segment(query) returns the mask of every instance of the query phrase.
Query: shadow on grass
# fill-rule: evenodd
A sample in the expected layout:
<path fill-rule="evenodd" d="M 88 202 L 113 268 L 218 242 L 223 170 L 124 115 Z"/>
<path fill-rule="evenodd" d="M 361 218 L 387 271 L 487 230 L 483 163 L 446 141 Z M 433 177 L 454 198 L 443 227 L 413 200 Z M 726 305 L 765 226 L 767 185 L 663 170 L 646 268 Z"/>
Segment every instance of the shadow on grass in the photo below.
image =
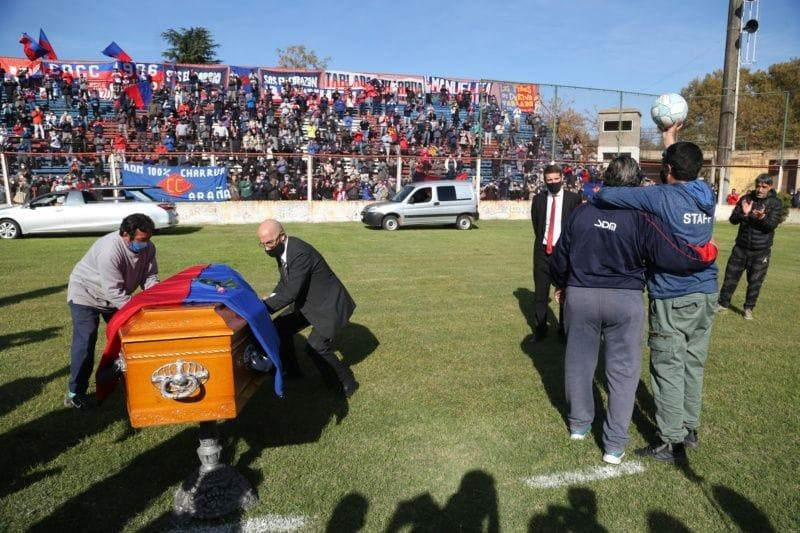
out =
<path fill-rule="evenodd" d="M 122 412 L 121 408 L 94 409 L 83 411 L 62 407 L 27 423 L 18 426 L 0 435 L 0 471 L 7 482 L 0 484 L 0 497 L 17 492 L 48 476 L 41 472 L 29 473 L 37 464 L 46 464 L 56 458 L 69 448 L 81 445 L 84 439 L 103 432 L 108 426 L 120 418 Z M 60 405 L 61 399 L 59 395 L 58 400 Z M 55 468 L 51 473 L 58 472 Z"/>
<path fill-rule="evenodd" d="M 648 531 L 652 533 L 691 533 L 691 530 L 682 522 L 676 518 L 666 513 L 659 511 L 652 511 L 647 514 L 648 527 Z"/>
<path fill-rule="evenodd" d="M 540 377 L 542 384 L 551 404 L 559 413 L 567 425 L 567 408 L 564 385 L 564 366 L 563 347 L 558 340 L 558 336 L 552 332 L 545 339 L 537 343 L 533 342 L 533 334 L 529 334 L 521 341 L 520 346 L 523 351 L 531 360 Z M 527 288 L 519 288 L 512 293 L 517 298 L 519 307 L 529 326 L 534 331 L 536 327 L 534 293 Z M 551 310 L 548 310 L 548 321 L 554 324 L 555 318 Z"/>
<path fill-rule="evenodd" d="M 58 336 L 59 331 L 63 328 L 55 326 L 40 329 L 23 331 L 0 336 L 0 351 L 10 348 L 40 342 Z"/>
<path fill-rule="evenodd" d="M 64 367 L 48 375 L 39 377 L 28 377 L 20 378 L 0 386 L 0 417 L 11 411 L 17 406 L 24 403 L 41 392 L 45 385 L 56 379 L 69 375 L 69 367 Z"/>
<path fill-rule="evenodd" d="M 342 331 L 336 343 L 336 347 L 341 354 L 343 359 L 348 365 L 353 366 L 361 362 L 374 352 L 379 345 L 379 341 L 371 331 L 366 327 L 361 324 L 350 322 Z"/>
<path fill-rule="evenodd" d="M 719 485 L 714 485 L 712 490 L 716 501 L 722 509 L 733 521 L 740 530 L 747 532 L 760 532 L 767 533 L 775 531 L 768 517 L 754 504 L 742 495 L 735 491 L 726 487 Z"/>
<path fill-rule="evenodd" d="M 49 287 L 37 289 L 0 298 L 0 307 L 15 304 L 27 300 L 41 297 L 60 292 L 67 288 L 67 284 L 62 284 Z"/>
<path fill-rule="evenodd" d="M 569 488 L 567 495 L 569 505 L 552 505 L 548 506 L 546 513 L 535 515 L 530 519 L 528 526 L 528 532 L 553 531 L 607 532 L 607 530 L 597 521 L 597 499 L 594 491 L 584 488 Z"/>
<path fill-rule="evenodd" d="M 365 525 L 369 502 L 362 494 L 355 492 L 351 492 L 341 499 L 333 511 L 325 529 L 326 533 L 355 533 L 362 530 Z"/>
<path fill-rule="evenodd" d="M 444 507 L 440 507 L 428 492 L 399 503 L 386 529 L 386 533 L 402 531 L 485 531 L 489 533 L 499 532 L 498 499 L 494 478 L 483 470 L 472 470 L 463 476 L 458 491 L 450 497 Z"/>
<path fill-rule="evenodd" d="M 200 465 L 196 453 L 198 431 L 196 427 L 189 427 L 173 437 L 139 455 L 118 472 L 91 486 L 73 497 L 56 509 L 48 516 L 30 527 L 28 531 L 121 531 L 130 519 L 146 509 L 170 487 L 180 482 Z"/>

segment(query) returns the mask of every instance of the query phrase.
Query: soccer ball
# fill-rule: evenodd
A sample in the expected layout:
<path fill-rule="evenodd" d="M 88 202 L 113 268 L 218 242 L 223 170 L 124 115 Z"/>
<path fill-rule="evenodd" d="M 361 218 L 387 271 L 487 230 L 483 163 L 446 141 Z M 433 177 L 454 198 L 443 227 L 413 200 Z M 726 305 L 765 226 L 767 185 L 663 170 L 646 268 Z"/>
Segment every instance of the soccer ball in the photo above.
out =
<path fill-rule="evenodd" d="M 674 124 L 682 122 L 686 119 L 688 112 L 688 105 L 684 98 L 680 95 L 675 93 L 668 93 L 659 96 L 653 103 L 651 109 L 651 117 L 660 130 L 664 131 Z"/>

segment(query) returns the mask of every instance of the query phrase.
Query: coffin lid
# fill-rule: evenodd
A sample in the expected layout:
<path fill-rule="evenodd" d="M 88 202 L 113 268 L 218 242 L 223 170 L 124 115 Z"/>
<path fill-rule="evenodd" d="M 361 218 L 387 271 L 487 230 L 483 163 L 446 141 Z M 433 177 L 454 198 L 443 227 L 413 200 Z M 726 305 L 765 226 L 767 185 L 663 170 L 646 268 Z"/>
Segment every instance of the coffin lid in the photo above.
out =
<path fill-rule="evenodd" d="M 221 303 L 191 303 L 146 307 L 141 309 L 118 330 L 122 343 L 206 337 L 229 336 L 248 324 L 245 320 Z"/>

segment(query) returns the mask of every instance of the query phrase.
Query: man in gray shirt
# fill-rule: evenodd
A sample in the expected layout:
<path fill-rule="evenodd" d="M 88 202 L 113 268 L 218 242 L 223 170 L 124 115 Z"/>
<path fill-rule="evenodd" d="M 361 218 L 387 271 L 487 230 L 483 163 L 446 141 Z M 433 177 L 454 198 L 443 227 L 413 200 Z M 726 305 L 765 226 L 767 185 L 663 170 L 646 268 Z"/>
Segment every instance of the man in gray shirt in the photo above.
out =
<path fill-rule="evenodd" d="M 80 409 L 89 407 L 90 403 L 86 394 L 90 376 L 94 366 L 94 352 L 97 339 L 100 315 L 107 323 L 116 311 L 127 303 L 138 286 L 145 290 L 158 282 L 155 245 L 150 240 L 155 228 L 152 220 L 144 214 L 132 214 L 123 219 L 119 231 L 111 233 L 97 240 L 74 268 L 69 278 L 68 299 L 73 325 L 71 352 L 71 368 L 69 390 L 65 398 L 65 406 Z"/>

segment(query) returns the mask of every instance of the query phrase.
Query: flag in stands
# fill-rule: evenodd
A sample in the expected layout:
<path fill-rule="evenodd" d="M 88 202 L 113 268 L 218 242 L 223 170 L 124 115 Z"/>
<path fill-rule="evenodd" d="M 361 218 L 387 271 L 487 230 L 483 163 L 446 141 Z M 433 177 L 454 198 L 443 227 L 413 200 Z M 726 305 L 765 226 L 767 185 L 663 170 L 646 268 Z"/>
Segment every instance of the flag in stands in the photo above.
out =
<path fill-rule="evenodd" d="M 24 46 L 24 53 L 29 60 L 34 61 L 43 57 L 49 52 L 46 49 L 42 47 L 26 33 L 23 33 L 19 41 Z"/>
<path fill-rule="evenodd" d="M 132 58 L 119 47 L 116 43 L 112 41 L 102 52 L 106 56 L 112 57 L 124 62 L 133 62 Z"/>
<path fill-rule="evenodd" d="M 124 91 L 128 98 L 130 98 L 135 104 L 138 109 L 142 109 L 147 107 L 152 99 L 153 93 L 150 82 L 146 81 L 141 81 L 127 87 Z"/>
<path fill-rule="evenodd" d="M 254 72 L 254 68 L 249 67 L 230 66 L 231 73 L 236 74 L 241 81 L 242 89 L 246 92 L 252 92 L 251 72 Z"/>
<path fill-rule="evenodd" d="M 44 57 L 50 60 L 56 60 L 58 59 L 54 49 L 42 29 L 40 29 L 39 42 L 38 44 L 47 52 Z"/>

